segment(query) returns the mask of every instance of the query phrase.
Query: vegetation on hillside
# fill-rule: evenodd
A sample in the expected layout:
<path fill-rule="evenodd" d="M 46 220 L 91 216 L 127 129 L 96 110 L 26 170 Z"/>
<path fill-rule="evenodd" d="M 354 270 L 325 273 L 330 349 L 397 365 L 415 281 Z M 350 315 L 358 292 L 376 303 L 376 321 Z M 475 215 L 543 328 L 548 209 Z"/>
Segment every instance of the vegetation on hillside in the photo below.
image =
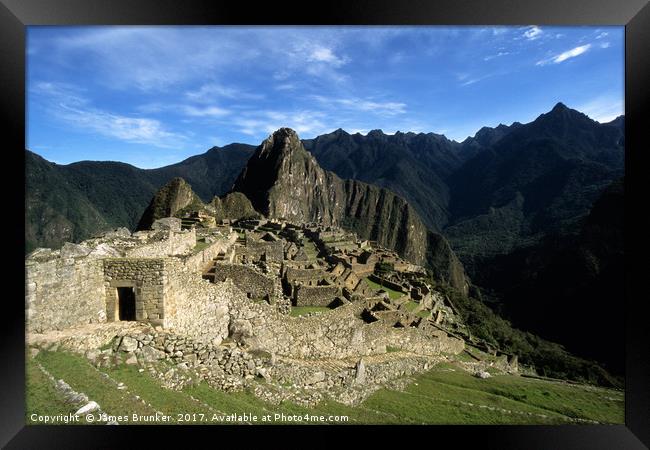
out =
<path fill-rule="evenodd" d="M 623 377 L 611 375 L 596 362 L 577 357 L 566 351 L 562 345 L 545 340 L 532 333 L 514 328 L 511 323 L 498 315 L 491 309 L 478 299 L 460 293 L 456 290 L 446 285 L 437 285 L 436 289 L 447 295 L 458 310 L 463 320 L 469 329 L 472 337 L 486 342 L 506 353 L 517 355 L 520 363 L 532 367 L 540 375 L 547 377 L 572 380 L 606 386 L 619 387 L 623 386 Z"/>
<path fill-rule="evenodd" d="M 146 371 L 140 373 L 137 366 L 124 365 L 102 369 L 95 368 L 82 356 L 61 352 L 42 351 L 33 359 L 27 359 L 27 393 L 26 422 L 30 423 L 31 414 L 74 413 L 74 408 L 64 403 L 40 369 L 39 364 L 56 379 L 64 379 L 75 391 L 85 393 L 109 415 L 153 415 L 157 411 L 171 416 L 172 424 L 181 423 L 178 416 L 189 419 L 189 423 L 222 424 L 224 415 L 256 415 L 261 424 L 261 417 L 268 414 L 284 414 L 274 423 L 331 424 L 337 423 L 356 424 L 530 424 L 605 423 L 624 423 L 623 395 L 621 391 L 497 374 L 486 380 L 477 379 L 454 364 L 437 364 L 431 371 L 415 376 L 403 391 L 381 388 L 357 406 L 348 406 L 328 399 L 311 408 L 284 401 L 279 406 L 265 402 L 247 390 L 236 392 L 226 392 L 212 388 L 200 380 L 179 391 L 166 389 Z M 313 422 L 314 416 L 324 416 L 326 422 Z"/>

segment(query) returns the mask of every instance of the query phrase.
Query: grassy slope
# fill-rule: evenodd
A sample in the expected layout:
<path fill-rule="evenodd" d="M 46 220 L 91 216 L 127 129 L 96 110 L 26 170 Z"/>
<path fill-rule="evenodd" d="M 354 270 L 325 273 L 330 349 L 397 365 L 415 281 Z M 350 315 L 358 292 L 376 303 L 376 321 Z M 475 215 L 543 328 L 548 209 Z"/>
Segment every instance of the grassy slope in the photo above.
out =
<path fill-rule="evenodd" d="M 213 414 L 253 414 L 259 416 L 278 413 L 288 415 L 348 415 L 349 423 L 474 424 L 566 424 L 569 417 L 609 423 L 624 423 L 623 393 L 619 391 L 497 374 L 488 380 L 480 380 L 450 364 L 442 364 L 419 376 L 403 392 L 385 389 L 378 390 L 359 406 L 351 407 L 331 401 L 323 402 L 314 408 L 308 408 L 285 402 L 277 407 L 257 398 L 250 392 L 227 393 L 211 388 L 202 382 L 181 391 L 172 391 L 164 388 L 146 372 L 139 373 L 137 366 L 122 366 L 103 370 L 111 379 L 126 384 L 127 390 L 118 390 L 115 384 L 105 378 L 82 357 L 60 352 L 41 352 L 36 358 L 57 379 L 62 378 L 76 390 L 85 393 L 109 414 L 118 415 L 135 413 L 152 414 L 157 410 L 175 417 L 175 413 L 204 413 L 207 423 L 221 423 L 217 420 L 210 422 Z M 52 389 L 50 383 L 31 362 L 28 366 L 27 414 L 33 412 L 48 413 L 71 412 Z M 134 398 L 139 395 L 145 403 Z"/>
<path fill-rule="evenodd" d="M 71 412 L 71 407 L 65 403 L 62 397 L 55 389 L 51 382 L 32 360 L 28 359 L 26 367 L 26 408 L 25 423 L 28 424 L 34 423 L 29 419 L 32 414 L 47 416 L 48 415 L 65 415 Z"/>
<path fill-rule="evenodd" d="M 382 289 L 387 292 L 390 298 L 393 299 L 397 299 L 403 296 L 404 294 L 402 293 L 381 285 L 368 279 L 369 278 L 365 278 L 366 283 L 373 289 L 377 290 Z"/>
<path fill-rule="evenodd" d="M 316 306 L 292 306 L 291 309 L 290 316 L 295 317 L 301 316 L 310 313 L 322 313 L 327 312 L 332 310 L 328 307 Z"/>

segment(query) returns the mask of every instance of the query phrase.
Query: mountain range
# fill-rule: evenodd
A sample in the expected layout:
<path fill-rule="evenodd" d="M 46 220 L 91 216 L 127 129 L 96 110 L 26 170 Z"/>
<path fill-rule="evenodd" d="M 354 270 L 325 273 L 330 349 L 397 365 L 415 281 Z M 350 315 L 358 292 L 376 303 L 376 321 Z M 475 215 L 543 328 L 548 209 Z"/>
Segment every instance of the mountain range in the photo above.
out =
<path fill-rule="evenodd" d="M 258 212 L 291 218 L 317 220 L 340 224 L 382 242 L 420 262 L 447 269 L 447 280 L 461 269 L 448 270 L 457 256 L 472 284 L 470 292 L 518 325 L 535 328 L 543 335 L 563 340 L 571 348 L 585 349 L 580 340 L 552 331 L 557 327 L 532 323 L 526 308 L 547 303 L 540 293 L 577 304 L 563 323 L 579 320 L 588 304 L 586 291 L 570 289 L 572 281 L 589 282 L 584 270 L 596 260 L 600 268 L 621 257 L 617 242 L 607 253 L 599 249 L 590 224 L 608 214 L 594 212 L 593 205 L 601 201 L 617 212 L 602 196 L 611 199 L 624 174 L 624 116 L 603 125 L 560 103 L 530 123 L 485 127 L 461 143 L 433 133 L 396 133 L 390 136 L 376 129 L 364 136 L 340 130 L 300 142 L 296 136 L 283 135 L 257 146 L 238 144 L 217 147 L 173 165 L 155 169 L 139 169 L 124 163 L 83 161 L 67 165 L 54 164 L 26 150 L 26 253 L 39 246 L 56 247 L 67 241 L 80 241 L 106 229 L 125 226 L 134 230 L 157 191 L 177 176 L 184 179 L 201 202 L 225 205 L 225 194 L 244 193 Z M 565 277 L 554 277 L 567 254 L 599 255 L 574 259 Z M 614 236 L 623 219 L 600 224 L 594 228 Z M 607 274 L 607 283 L 615 283 L 615 269 Z M 445 254 L 443 261 L 433 261 L 432 254 Z M 293 178 L 278 177 L 279 172 L 293 174 Z"/>

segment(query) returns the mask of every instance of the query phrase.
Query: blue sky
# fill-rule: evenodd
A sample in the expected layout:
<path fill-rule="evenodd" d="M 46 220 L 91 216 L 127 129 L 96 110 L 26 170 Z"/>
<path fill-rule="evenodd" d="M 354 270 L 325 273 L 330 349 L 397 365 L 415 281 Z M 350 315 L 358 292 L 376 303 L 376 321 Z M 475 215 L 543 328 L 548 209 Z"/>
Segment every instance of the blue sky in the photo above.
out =
<path fill-rule="evenodd" d="M 381 129 L 388 134 L 397 131 L 436 132 L 460 142 L 483 127 L 531 121 L 560 101 L 604 123 L 624 112 L 624 27 L 551 27 L 530 25 L 509 27 L 400 27 L 113 27 L 29 27 L 27 35 L 27 148 L 60 165 L 81 160 L 118 160 L 144 168 L 160 167 L 232 142 L 258 144 L 278 127 L 293 127 L 302 138 L 309 138 L 341 128 L 351 133 Z"/>

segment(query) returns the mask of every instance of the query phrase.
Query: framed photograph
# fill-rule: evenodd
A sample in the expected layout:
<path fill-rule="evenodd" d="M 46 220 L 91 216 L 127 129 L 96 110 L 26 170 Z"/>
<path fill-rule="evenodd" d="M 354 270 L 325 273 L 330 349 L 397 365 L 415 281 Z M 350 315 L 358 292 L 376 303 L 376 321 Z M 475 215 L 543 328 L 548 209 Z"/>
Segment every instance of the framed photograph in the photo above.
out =
<path fill-rule="evenodd" d="M 423 432 L 465 444 L 472 440 L 490 448 L 643 448 L 650 445 L 648 334 L 629 264 L 633 181 L 637 180 L 648 94 L 650 7 L 642 0 L 621 5 L 614 2 L 424 2 L 402 5 L 384 1 L 320 5 L 312 10 L 202 2 L 1 1 L 3 118 L 14 138 L 6 183 L 11 258 L 7 280 L 23 278 L 25 305 L 6 300 L 6 374 L 2 444 L 8 448 L 115 447 L 134 439 L 213 439 L 213 430 L 246 440 L 248 425 L 278 435 L 336 429 L 371 434 Z"/>

